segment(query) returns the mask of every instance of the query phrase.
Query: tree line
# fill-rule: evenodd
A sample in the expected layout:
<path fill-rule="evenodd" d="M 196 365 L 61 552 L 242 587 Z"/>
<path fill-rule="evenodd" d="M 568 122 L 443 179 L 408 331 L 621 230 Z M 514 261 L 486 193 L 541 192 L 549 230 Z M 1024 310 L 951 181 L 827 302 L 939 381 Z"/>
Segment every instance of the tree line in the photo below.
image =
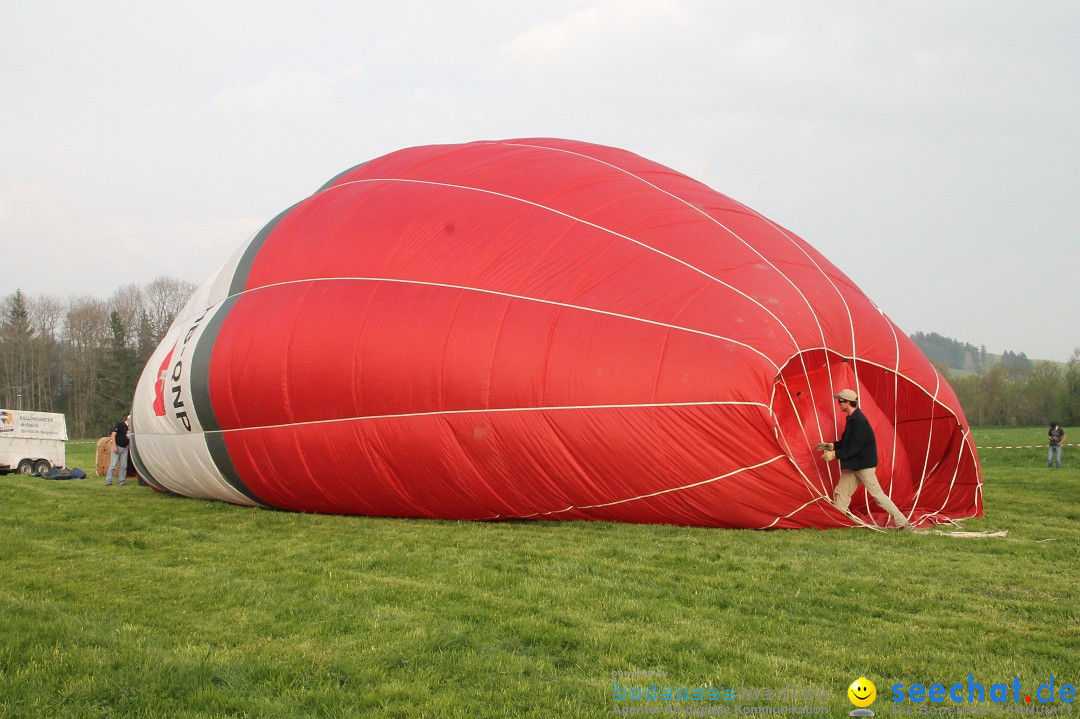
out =
<path fill-rule="evenodd" d="M 917 332 L 909 336 L 934 365 L 944 365 L 954 369 L 970 371 L 981 373 L 986 371 L 995 363 L 987 352 L 985 345 L 977 347 L 969 343 L 963 343 L 935 332 L 926 333 L 922 332 Z"/>
<path fill-rule="evenodd" d="M 1063 364 L 1047 361 L 1032 361 L 1024 352 L 1006 351 L 999 357 L 987 353 L 985 346 L 976 347 L 936 333 L 915 332 L 910 337 L 949 381 L 955 391 L 969 421 L 976 425 L 1027 426 L 1058 422 L 1064 425 L 1080 425 L 1080 348 L 1076 348 L 1070 362 Z"/>
<path fill-rule="evenodd" d="M 984 373 L 948 378 L 970 423 L 977 425 L 1016 426 L 1048 425 L 1052 422 L 1074 426 L 1080 425 L 1080 348 L 1076 348 L 1069 362 L 1064 364 L 1048 361 L 1010 363 L 1004 358 Z"/>
<path fill-rule="evenodd" d="M 103 437 L 130 409 L 139 375 L 176 316 L 196 289 L 195 283 L 161 276 L 142 285 L 131 283 L 118 288 L 106 301 L 84 295 L 64 300 L 51 295 L 28 296 L 19 289 L 4 298 L 0 306 L 0 408 L 65 413 L 70 437 Z"/>
<path fill-rule="evenodd" d="M 916 332 L 910 336 L 927 358 L 936 365 L 947 367 L 951 369 L 984 374 L 1000 362 L 1024 376 L 1029 374 L 1035 365 L 1023 351 L 1018 353 L 1008 350 L 999 357 L 988 354 L 984 344 L 978 347 L 935 333 Z"/>

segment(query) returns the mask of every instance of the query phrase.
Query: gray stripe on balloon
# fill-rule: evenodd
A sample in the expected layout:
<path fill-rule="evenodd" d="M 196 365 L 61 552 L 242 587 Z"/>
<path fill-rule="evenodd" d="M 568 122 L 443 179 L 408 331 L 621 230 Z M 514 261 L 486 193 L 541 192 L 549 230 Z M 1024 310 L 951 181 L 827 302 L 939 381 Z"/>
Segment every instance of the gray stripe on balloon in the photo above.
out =
<path fill-rule="evenodd" d="M 229 296 L 239 295 L 248 289 L 247 283 L 251 268 L 265 241 L 280 221 L 294 209 L 300 203 L 296 203 L 280 213 L 264 226 L 257 234 L 248 245 L 235 270 L 229 289 Z M 315 194 L 318 194 L 329 188 L 338 180 L 371 161 L 366 161 L 350 168 L 338 174 L 322 186 Z"/>
<path fill-rule="evenodd" d="M 339 180 L 349 174 L 361 167 L 362 167 L 370 162 L 370 160 L 354 166 L 336 175 L 324 184 L 315 194 L 321 193 L 335 184 Z"/>
<path fill-rule="evenodd" d="M 140 478 L 157 490 L 176 496 L 180 496 L 168 489 L 155 479 L 142 460 L 137 447 L 137 433 L 132 433 L 130 439 L 130 457 Z"/>
<path fill-rule="evenodd" d="M 225 300 L 209 321 L 194 349 L 190 373 L 191 380 L 192 410 L 199 422 L 211 457 L 223 478 L 236 490 L 261 506 L 268 507 L 274 506 L 255 495 L 244 483 L 229 456 L 222 431 L 213 408 L 209 385 L 210 364 L 215 342 L 226 317 L 239 299 L 239 295 L 233 295 Z"/>
<path fill-rule="evenodd" d="M 235 269 L 228 293 L 230 297 L 236 296 L 247 290 L 247 283 L 251 268 L 265 241 L 281 220 L 298 205 L 294 204 L 279 214 L 264 226 L 249 243 Z"/>

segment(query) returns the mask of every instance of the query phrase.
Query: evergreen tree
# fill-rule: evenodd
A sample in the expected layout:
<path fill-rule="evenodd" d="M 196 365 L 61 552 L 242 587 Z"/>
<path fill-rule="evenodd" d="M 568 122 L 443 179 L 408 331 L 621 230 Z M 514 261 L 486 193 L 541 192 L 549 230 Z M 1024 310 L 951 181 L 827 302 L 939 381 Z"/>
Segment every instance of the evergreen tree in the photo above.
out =
<path fill-rule="evenodd" d="M 1005 352 L 1002 357 L 1002 363 L 1011 369 L 1015 377 L 1024 377 L 1030 374 L 1034 368 L 1034 365 L 1024 352 L 1018 354 L 1010 350 Z"/>
<path fill-rule="evenodd" d="M 24 404 L 30 400 L 34 378 L 32 332 L 26 299 L 20 288 L 5 300 L 6 307 L 0 327 L 0 394 L 3 406 L 19 409 L 26 408 Z"/>
<path fill-rule="evenodd" d="M 155 338 L 153 326 L 148 312 L 144 310 L 139 313 L 136 335 L 136 354 L 140 364 L 145 364 L 151 356 L 158 342 Z"/>
<path fill-rule="evenodd" d="M 97 385 L 98 391 L 94 405 L 93 426 L 102 428 L 110 427 L 129 413 L 140 367 L 137 364 L 136 352 L 128 346 L 127 330 L 118 310 L 112 310 L 109 314 L 109 338 L 104 360 L 100 368 Z"/>

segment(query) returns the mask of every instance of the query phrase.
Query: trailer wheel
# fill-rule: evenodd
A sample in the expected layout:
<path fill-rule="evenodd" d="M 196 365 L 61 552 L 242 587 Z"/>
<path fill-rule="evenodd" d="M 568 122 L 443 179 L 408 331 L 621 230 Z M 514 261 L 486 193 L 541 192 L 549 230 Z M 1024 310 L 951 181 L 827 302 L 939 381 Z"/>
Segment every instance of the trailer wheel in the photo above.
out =
<path fill-rule="evenodd" d="M 28 475 L 32 473 L 33 467 L 33 461 L 29 459 L 22 459 L 18 464 L 16 470 L 18 474 L 24 474 Z"/>
<path fill-rule="evenodd" d="M 39 475 L 43 475 L 51 469 L 52 467 L 51 463 L 47 460 L 42 459 L 37 461 L 34 465 L 34 473 Z"/>

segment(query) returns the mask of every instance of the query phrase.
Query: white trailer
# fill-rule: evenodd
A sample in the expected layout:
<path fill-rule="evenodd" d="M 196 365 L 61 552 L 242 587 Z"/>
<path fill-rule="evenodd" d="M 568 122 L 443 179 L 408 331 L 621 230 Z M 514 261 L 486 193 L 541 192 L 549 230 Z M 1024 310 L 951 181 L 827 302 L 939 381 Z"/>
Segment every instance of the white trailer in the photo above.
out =
<path fill-rule="evenodd" d="M 67 439 L 66 417 L 62 414 L 0 409 L 0 475 L 15 471 L 22 474 L 43 473 L 55 466 L 66 466 L 65 443 Z"/>

